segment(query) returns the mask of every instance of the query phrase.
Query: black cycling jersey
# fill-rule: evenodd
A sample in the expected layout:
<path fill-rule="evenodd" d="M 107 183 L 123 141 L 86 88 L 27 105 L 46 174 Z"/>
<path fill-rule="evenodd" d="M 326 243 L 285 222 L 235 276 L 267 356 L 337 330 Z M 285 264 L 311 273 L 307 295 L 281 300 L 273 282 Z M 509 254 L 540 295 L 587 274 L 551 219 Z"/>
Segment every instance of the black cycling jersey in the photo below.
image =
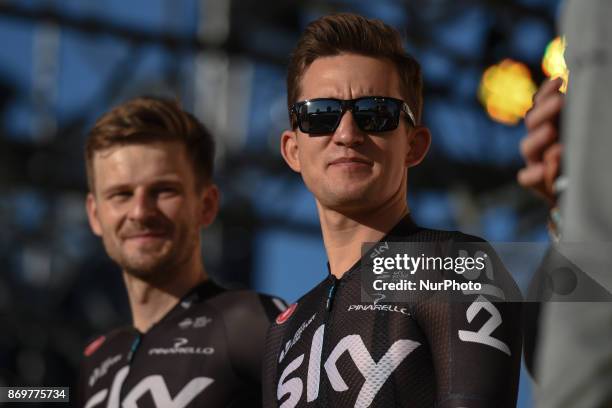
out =
<path fill-rule="evenodd" d="M 438 293 L 421 301 L 398 303 L 363 303 L 360 272 L 361 266 L 358 262 L 339 279 L 331 275 L 280 315 L 272 325 L 268 333 L 264 363 L 263 390 L 265 407 L 408 407 L 412 408 L 451 407 L 486 408 L 514 407 L 516 403 L 521 351 L 521 302 L 504 302 L 484 296 L 472 294 L 453 302 L 436 299 Z M 437 231 L 419 228 L 407 216 L 380 242 L 433 242 L 438 243 L 479 242 L 488 245 L 481 239 L 456 232 Z M 496 280 L 506 293 L 512 291 L 512 299 L 521 298 L 517 286 L 496 255 Z"/>
<path fill-rule="evenodd" d="M 270 322 L 285 306 L 281 300 L 245 290 L 227 291 L 208 280 L 195 288 L 144 335 L 132 327 L 119 329 L 97 339 L 86 348 L 79 381 L 78 407 L 133 407 L 230 407 L 261 406 L 261 371 L 265 337 Z"/>

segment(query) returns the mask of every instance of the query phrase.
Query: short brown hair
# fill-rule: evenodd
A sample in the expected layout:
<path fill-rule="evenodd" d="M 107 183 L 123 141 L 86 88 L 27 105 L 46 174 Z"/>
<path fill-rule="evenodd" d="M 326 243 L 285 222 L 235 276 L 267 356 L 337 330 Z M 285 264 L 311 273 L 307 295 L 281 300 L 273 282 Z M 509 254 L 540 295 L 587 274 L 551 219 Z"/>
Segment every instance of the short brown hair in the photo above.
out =
<path fill-rule="evenodd" d="M 420 64 L 404 50 L 400 33 L 392 27 L 379 20 L 366 18 L 359 15 L 348 13 L 340 13 L 322 17 L 310 23 L 306 28 L 299 40 L 291 56 L 288 68 L 287 81 L 287 99 L 289 108 L 296 103 L 300 93 L 300 85 L 304 72 L 317 58 L 338 55 L 342 53 L 352 53 L 389 60 L 396 66 L 401 82 L 401 94 L 415 115 L 416 123 L 420 123 L 423 102 L 422 93 L 422 80 Z M 294 129 L 295 122 L 290 117 Z"/>
<path fill-rule="evenodd" d="M 176 100 L 153 97 L 137 97 L 117 106 L 98 119 L 89 133 L 86 143 L 85 156 L 88 186 L 91 192 L 94 192 L 94 183 L 93 160 L 95 152 L 118 146 L 133 144 L 148 143 L 159 141 L 178 141 L 184 144 L 196 176 L 197 188 L 201 187 L 212 178 L 214 162 L 214 141 L 212 136 L 201 122 L 196 119 L 193 115 L 181 109 L 180 104 Z"/>

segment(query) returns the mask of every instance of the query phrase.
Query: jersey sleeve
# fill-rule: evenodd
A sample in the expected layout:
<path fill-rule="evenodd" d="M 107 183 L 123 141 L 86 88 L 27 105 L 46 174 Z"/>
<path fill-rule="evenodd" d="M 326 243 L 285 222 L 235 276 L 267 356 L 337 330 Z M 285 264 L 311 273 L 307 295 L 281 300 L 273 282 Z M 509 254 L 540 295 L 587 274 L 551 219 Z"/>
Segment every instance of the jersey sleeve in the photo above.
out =
<path fill-rule="evenodd" d="M 222 311 L 223 317 L 227 332 L 228 347 L 232 364 L 238 375 L 250 382 L 261 384 L 262 365 L 267 331 L 274 318 L 286 308 L 286 303 L 281 299 L 248 291 L 230 291 L 223 297 L 228 304 L 224 305 L 218 305 Z"/>
<path fill-rule="evenodd" d="M 76 388 L 75 399 L 77 407 L 84 407 L 86 404 L 91 390 L 88 383 L 96 365 L 94 360 L 98 361 L 102 358 L 101 355 L 106 355 L 104 349 L 103 345 L 105 345 L 107 338 L 116 336 L 122 333 L 121 328 L 120 328 L 105 335 L 95 337 L 84 349 L 80 360 L 78 376 L 76 383 Z"/>
<path fill-rule="evenodd" d="M 277 376 L 279 352 L 282 348 L 282 341 L 284 334 L 284 326 L 272 322 L 267 334 L 263 361 L 262 374 L 262 387 L 263 407 L 273 407 L 277 406 L 276 386 L 275 380 Z"/>
<path fill-rule="evenodd" d="M 457 408 L 516 407 L 522 340 L 522 303 L 516 300 L 520 297 L 520 291 L 496 254 L 488 244 L 481 242 L 479 244 L 489 257 L 486 268 L 479 277 L 471 277 L 488 289 L 476 293 L 468 291 L 450 294 L 443 290 L 414 305 L 414 316 L 425 335 L 432 354 L 437 388 L 436 395 L 436 408 Z"/>
<path fill-rule="evenodd" d="M 79 366 L 78 377 L 76 383 L 75 407 L 85 407 L 85 402 L 86 379 L 89 371 L 85 360 L 81 360 Z"/>

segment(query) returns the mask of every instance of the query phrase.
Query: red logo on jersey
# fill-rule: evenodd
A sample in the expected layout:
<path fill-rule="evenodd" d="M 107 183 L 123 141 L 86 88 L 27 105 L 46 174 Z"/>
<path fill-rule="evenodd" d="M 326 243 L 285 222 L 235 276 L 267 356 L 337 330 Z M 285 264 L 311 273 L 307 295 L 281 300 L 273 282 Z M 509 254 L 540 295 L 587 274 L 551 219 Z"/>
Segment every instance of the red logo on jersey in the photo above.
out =
<path fill-rule="evenodd" d="M 101 336 L 95 340 L 88 345 L 85 349 L 83 354 L 87 357 L 91 356 L 104 342 L 106 340 L 105 336 Z"/>
<path fill-rule="evenodd" d="M 295 304 L 290 305 L 286 310 L 277 316 L 276 321 L 277 324 L 282 324 L 288 320 L 295 310 L 297 306 L 297 303 L 293 303 Z"/>

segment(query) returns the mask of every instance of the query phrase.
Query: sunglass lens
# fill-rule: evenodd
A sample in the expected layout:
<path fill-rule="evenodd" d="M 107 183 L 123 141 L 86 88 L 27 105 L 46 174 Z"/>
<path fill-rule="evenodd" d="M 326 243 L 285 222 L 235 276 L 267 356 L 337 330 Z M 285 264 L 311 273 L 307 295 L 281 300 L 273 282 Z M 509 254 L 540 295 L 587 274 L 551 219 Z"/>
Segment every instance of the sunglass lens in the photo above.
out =
<path fill-rule="evenodd" d="M 381 98 L 364 98 L 357 101 L 353 109 L 353 114 L 356 122 L 360 129 L 367 132 L 380 132 L 392 130 L 397 128 L 399 116 L 399 108 L 397 103 L 392 100 Z"/>
<path fill-rule="evenodd" d="M 300 107 L 298 116 L 300 123 L 300 128 L 303 132 L 316 134 L 331 133 L 336 129 L 342 112 L 342 108 L 340 102 L 335 100 L 318 100 L 306 102 Z"/>

